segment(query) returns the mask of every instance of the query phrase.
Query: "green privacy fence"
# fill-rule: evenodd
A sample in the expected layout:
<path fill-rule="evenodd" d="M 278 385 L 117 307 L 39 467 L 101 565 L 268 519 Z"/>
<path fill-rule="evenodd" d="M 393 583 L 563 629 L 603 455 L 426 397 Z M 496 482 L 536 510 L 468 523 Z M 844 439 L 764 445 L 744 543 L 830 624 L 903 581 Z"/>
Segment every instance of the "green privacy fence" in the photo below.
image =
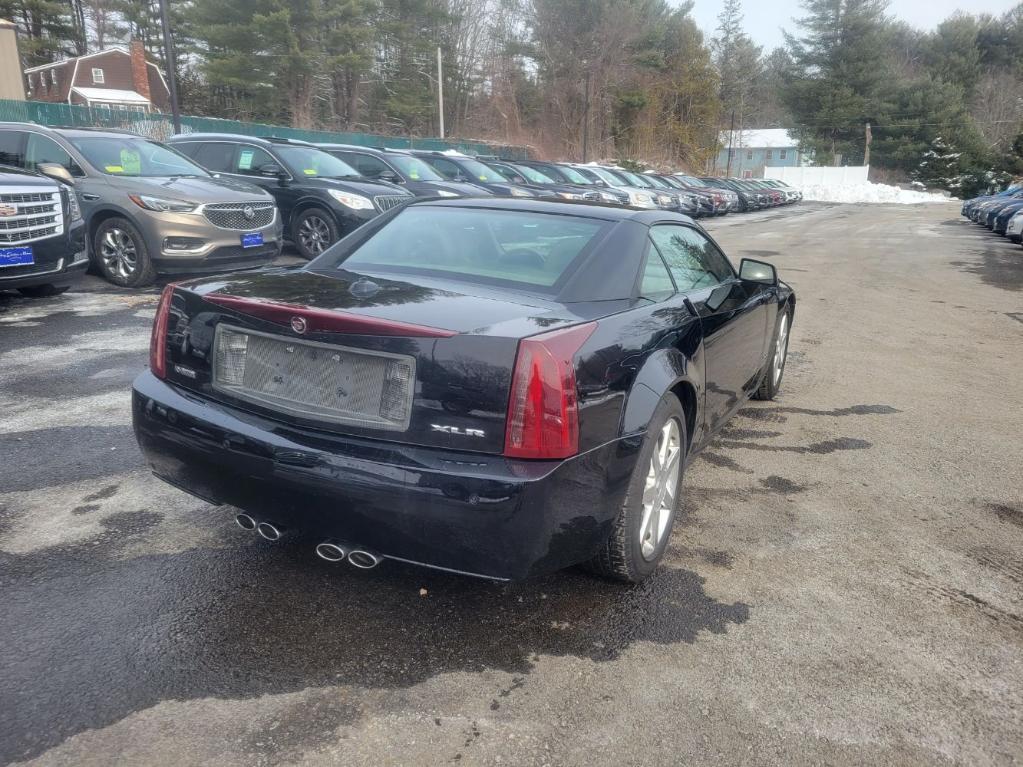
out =
<path fill-rule="evenodd" d="M 413 148 L 435 150 L 456 149 L 469 154 L 497 154 L 511 158 L 526 159 L 529 155 L 528 149 L 521 146 L 497 145 L 479 141 L 400 137 L 354 132 L 340 132 L 309 130 L 215 118 L 181 115 L 182 133 L 212 132 L 297 139 L 306 141 L 342 143 L 373 147 Z M 0 121 L 29 122 L 47 126 L 106 127 L 127 130 L 159 140 L 163 140 L 174 134 L 171 115 L 117 108 L 93 107 L 35 101 L 0 100 Z"/>

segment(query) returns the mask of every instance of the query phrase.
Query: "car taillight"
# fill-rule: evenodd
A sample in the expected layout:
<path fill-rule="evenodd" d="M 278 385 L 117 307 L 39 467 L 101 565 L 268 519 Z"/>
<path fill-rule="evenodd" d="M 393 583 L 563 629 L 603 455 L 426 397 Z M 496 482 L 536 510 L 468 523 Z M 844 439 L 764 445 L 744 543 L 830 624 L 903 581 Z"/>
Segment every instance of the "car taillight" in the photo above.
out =
<path fill-rule="evenodd" d="M 589 323 L 524 339 L 520 342 L 513 375 L 506 426 L 506 434 L 504 455 L 515 458 L 548 459 L 566 458 L 578 452 L 579 421 L 574 356 L 596 328 L 596 323 Z"/>
<path fill-rule="evenodd" d="M 149 364 L 151 372 L 160 379 L 166 378 L 166 339 L 168 327 L 170 309 L 174 290 L 174 284 L 169 284 L 163 289 L 158 303 L 152 331 L 150 346 L 150 357 Z"/>

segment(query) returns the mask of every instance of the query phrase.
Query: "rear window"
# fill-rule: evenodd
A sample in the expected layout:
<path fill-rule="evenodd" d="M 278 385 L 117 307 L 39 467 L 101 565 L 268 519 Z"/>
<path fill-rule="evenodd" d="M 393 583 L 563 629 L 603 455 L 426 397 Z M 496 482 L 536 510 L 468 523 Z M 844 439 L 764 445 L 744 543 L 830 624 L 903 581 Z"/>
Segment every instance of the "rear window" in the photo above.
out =
<path fill-rule="evenodd" d="M 471 283 L 508 285 L 533 290 L 550 290 L 566 275 L 609 223 L 583 217 L 519 211 L 414 206 L 404 210 L 336 266 L 354 271 L 399 272 L 451 277 Z"/>

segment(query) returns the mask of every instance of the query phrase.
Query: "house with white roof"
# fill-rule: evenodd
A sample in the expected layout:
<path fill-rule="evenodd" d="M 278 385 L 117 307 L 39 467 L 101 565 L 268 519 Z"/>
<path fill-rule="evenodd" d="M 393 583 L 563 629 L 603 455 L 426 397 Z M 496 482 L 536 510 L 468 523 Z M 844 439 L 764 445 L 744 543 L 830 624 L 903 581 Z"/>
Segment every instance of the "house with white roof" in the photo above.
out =
<path fill-rule="evenodd" d="M 720 150 L 714 164 L 713 174 L 744 178 L 763 178 L 765 167 L 793 167 L 805 164 L 805 158 L 799 151 L 797 137 L 784 129 L 746 129 L 748 130 L 722 131 L 719 137 Z"/>
<path fill-rule="evenodd" d="M 26 91 L 30 100 L 56 102 L 100 108 L 114 108 L 141 112 L 166 111 L 171 107 L 169 89 L 162 73 L 155 63 L 147 61 L 141 41 L 132 41 L 129 46 L 114 46 L 89 54 L 24 70 Z"/>

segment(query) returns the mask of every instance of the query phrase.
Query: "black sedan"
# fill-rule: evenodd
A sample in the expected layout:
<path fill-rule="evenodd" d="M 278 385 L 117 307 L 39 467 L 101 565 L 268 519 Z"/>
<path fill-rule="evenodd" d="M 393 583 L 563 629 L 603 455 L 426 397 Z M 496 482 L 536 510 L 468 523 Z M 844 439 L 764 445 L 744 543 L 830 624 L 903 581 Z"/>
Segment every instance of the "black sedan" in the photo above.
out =
<path fill-rule="evenodd" d="M 479 198 L 413 202 L 370 221 L 307 265 L 168 286 L 161 295 L 152 336 L 150 368 L 133 382 L 133 422 L 138 441 L 156 476 L 205 500 L 239 508 L 238 523 L 272 540 L 296 531 L 317 536 L 320 557 L 367 568 L 391 559 L 495 579 L 517 579 L 582 563 L 603 576 L 634 582 L 651 575 L 664 552 L 681 502 L 684 467 L 747 399 L 774 397 L 782 380 L 796 297 L 770 264 L 744 259 L 737 272 L 706 232 L 684 215 L 581 202 Z"/>

